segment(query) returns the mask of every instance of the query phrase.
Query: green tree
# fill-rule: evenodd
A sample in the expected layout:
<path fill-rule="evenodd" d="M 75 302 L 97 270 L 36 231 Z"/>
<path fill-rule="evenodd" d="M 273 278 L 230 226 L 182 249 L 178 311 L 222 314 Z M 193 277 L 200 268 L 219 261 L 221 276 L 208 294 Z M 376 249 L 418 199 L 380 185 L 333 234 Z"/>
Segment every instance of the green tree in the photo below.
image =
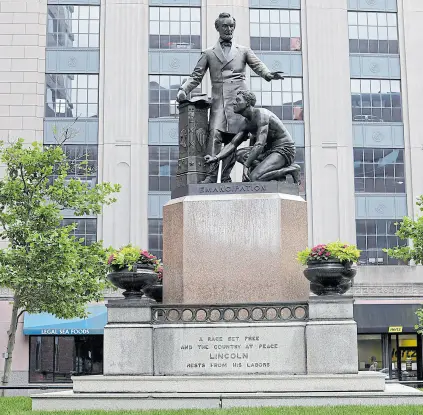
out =
<path fill-rule="evenodd" d="M 85 305 L 89 302 L 102 300 L 102 293 L 107 284 L 105 259 L 107 254 L 100 242 L 85 246 L 84 241 L 73 236 L 74 225 L 60 227 L 62 218 L 61 212 L 64 208 L 73 210 L 76 216 L 101 213 L 102 206 L 110 204 L 117 200 L 112 195 L 120 190 L 120 186 L 107 183 L 98 184 L 93 187 L 81 180 L 69 178 L 69 164 L 61 145 L 43 148 L 40 143 L 24 144 L 24 140 L 20 139 L 14 143 L 5 144 L 0 141 L 0 160 L 5 167 L 4 176 L 0 183 L 0 237 L 7 242 L 7 247 L 0 250 L 0 286 L 9 288 L 14 292 L 12 313 L 8 335 L 7 355 L 4 366 L 2 385 L 8 385 L 12 364 L 12 358 L 18 321 L 23 312 L 37 313 L 44 312 L 51 313 L 60 318 L 86 317 Z"/>
<path fill-rule="evenodd" d="M 399 238 L 403 240 L 410 240 L 411 244 L 407 246 L 403 246 L 383 250 L 388 253 L 388 255 L 406 262 L 412 261 L 418 265 L 423 265 L 423 216 L 419 216 L 415 219 L 405 216 L 396 233 Z M 423 334 L 423 309 L 419 309 L 416 313 L 418 319 L 418 323 L 415 327 L 418 333 Z M 423 212 L 423 196 L 419 196 L 416 203 L 420 211 Z"/>

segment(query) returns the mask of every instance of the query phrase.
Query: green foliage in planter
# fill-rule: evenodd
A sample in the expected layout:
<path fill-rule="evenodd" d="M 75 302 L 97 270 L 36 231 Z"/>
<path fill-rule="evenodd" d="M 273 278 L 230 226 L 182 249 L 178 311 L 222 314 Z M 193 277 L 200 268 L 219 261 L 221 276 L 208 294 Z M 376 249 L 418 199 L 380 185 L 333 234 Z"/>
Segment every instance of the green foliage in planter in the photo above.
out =
<path fill-rule="evenodd" d="M 117 250 L 109 249 L 109 255 L 107 263 L 111 268 L 113 270 L 121 270 L 126 268 L 130 271 L 134 270 L 134 265 L 137 263 L 154 266 L 156 272 L 159 272 L 160 268 L 162 271 L 162 265 L 161 260 L 147 251 L 139 248 L 139 247 L 129 244 Z"/>
<path fill-rule="evenodd" d="M 357 262 L 360 256 L 360 252 L 355 245 L 351 245 L 338 241 L 334 242 L 331 242 L 327 244 L 320 244 L 312 248 L 306 248 L 305 250 L 298 252 L 297 256 L 297 260 L 303 265 L 307 265 L 311 261 L 316 261 L 325 262 L 331 260 L 338 260 L 345 263 L 348 262 Z"/>

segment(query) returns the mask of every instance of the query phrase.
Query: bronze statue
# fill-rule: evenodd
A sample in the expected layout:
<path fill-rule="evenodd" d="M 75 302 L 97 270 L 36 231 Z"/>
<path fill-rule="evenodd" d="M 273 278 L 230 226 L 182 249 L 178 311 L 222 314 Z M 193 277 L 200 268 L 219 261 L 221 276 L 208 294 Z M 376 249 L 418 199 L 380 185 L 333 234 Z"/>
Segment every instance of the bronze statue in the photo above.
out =
<path fill-rule="evenodd" d="M 275 79 L 284 79 L 280 72 L 271 72 L 257 57 L 249 47 L 238 45 L 232 42 L 233 34 L 236 24 L 235 19 L 228 13 L 221 13 L 215 22 L 215 27 L 220 35 L 218 42 L 212 47 L 203 52 L 192 74 L 179 89 L 177 96 L 178 102 L 186 100 L 188 94 L 200 84 L 205 74 L 209 69 L 212 86 L 212 98 L 210 114 L 208 146 L 207 153 L 214 155 L 220 151 L 222 143 L 227 145 L 238 132 L 243 121 L 243 116 L 234 113 L 232 103 L 238 91 L 247 89 L 246 80 L 246 65 L 248 64 L 255 73 L 268 81 Z M 232 154 L 224 160 L 222 168 L 222 182 L 231 182 L 230 173 L 235 163 L 235 155 Z M 202 183 L 214 183 L 217 181 L 218 163 L 211 163 L 206 178 Z"/>
<path fill-rule="evenodd" d="M 228 145 L 227 144 L 217 156 L 205 155 L 205 163 L 214 163 L 236 153 L 236 160 L 244 165 L 244 174 L 243 181 L 285 181 L 288 174 L 292 176 L 294 183 L 300 183 L 300 165 L 294 164 L 295 152 L 295 144 L 290 134 L 280 119 L 272 112 L 264 108 L 255 108 L 256 98 L 251 91 L 238 91 L 233 106 L 234 113 L 241 115 L 243 119 L 239 131 Z M 250 146 L 237 149 L 240 144 L 250 138 Z"/>

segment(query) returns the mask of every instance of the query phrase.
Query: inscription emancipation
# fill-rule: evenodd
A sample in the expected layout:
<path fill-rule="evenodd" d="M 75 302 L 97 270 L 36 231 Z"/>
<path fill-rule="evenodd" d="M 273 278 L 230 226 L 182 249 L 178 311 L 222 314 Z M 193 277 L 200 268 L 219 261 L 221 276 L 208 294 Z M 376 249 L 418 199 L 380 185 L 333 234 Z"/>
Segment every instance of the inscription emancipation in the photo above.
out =
<path fill-rule="evenodd" d="M 236 183 L 238 184 L 225 184 L 210 186 L 199 186 L 199 194 L 212 193 L 237 193 L 248 192 L 246 193 L 255 192 L 266 192 L 267 190 L 266 185 L 258 184 Z"/>

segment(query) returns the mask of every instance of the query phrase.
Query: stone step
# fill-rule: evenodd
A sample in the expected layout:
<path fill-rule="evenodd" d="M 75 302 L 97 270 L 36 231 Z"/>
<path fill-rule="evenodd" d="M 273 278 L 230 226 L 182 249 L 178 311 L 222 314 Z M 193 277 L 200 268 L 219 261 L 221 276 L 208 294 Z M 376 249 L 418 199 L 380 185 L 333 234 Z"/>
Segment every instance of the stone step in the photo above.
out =
<path fill-rule="evenodd" d="M 59 410 L 143 410 L 227 408 L 234 407 L 273 407 L 296 406 L 328 406 L 351 405 L 423 405 L 423 393 L 415 389 L 397 384 L 387 384 L 384 392 L 331 392 L 243 393 L 153 393 L 149 394 L 135 393 L 75 393 L 71 391 L 32 395 L 32 409 L 48 411 Z"/>
<path fill-rule="evenodd" d="M 80 376 L 72 377 L 74 393 L 210 393 L 254 393 L 258 391 L 263 392 L 321 392 L 332 391 L 336 392 L 349 391 L 384 391 L 385 385 L 385 375 L 374 372 L 360 372 L 356 374 L 328 375 L 294 375 L 286 376 L 264 375 L 214 376 L 107 376 L 100 375 L 96 376 Z"/>

